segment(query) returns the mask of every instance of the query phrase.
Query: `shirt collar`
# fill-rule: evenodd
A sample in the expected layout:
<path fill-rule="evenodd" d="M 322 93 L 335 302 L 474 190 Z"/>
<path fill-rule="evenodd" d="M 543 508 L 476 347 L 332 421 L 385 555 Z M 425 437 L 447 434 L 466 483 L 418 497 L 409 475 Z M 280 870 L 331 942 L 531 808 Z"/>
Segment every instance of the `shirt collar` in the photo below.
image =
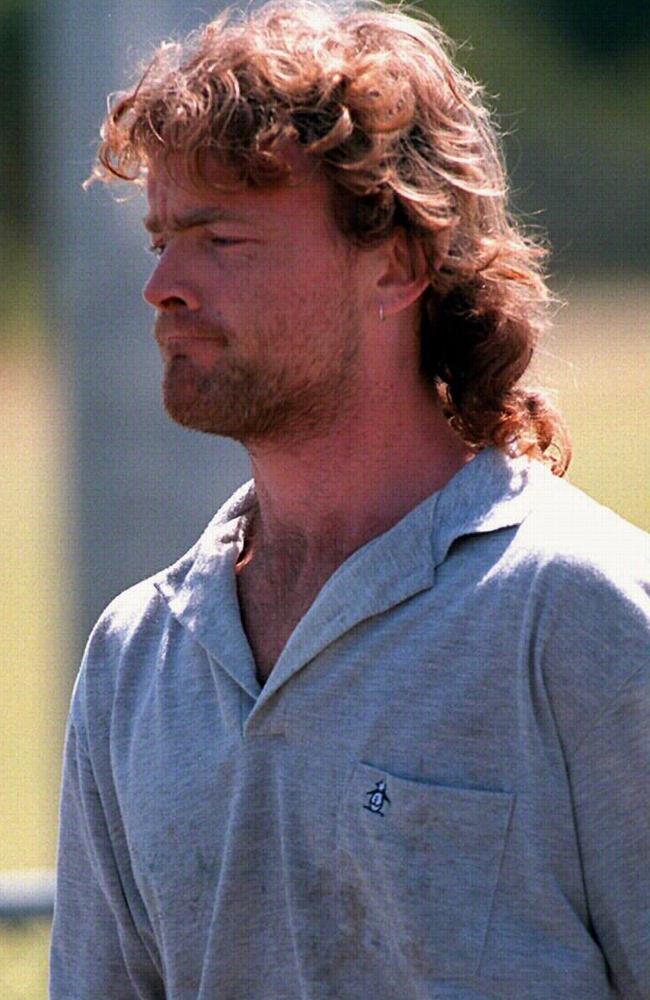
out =
<path fill-rule="evenodd" d="M 304 655 L 322 645 L 371 614 L 376 614 L 433 584 L 436 566 L 443 562 L 453 542 L 465 535 L 488 532 L 520 524 L 532 508 L 539 485 L 551 475 L 541 464 L 523 457 L 511 458 L 493 447 L 481 452 L 462 468 L 441 490 L 427 498 L 391 528 L 356 551 L 334 573 L 292 638 L 300 639 Z M 242 486 L 220 509 L 192 550 L 154 581 L 166 601 L 172 613 L 208 650 L 227 646 L 230 656 L 248 661 L 245 672 L 255 687 L 253 659 L 241 629 L 234 566 L 242 549 L 247 520 L 256 498 L 253 480 Z M 226 620 L 236 620 L 238 627 L 227 627 Z M 345 576 L 345 588 L 337 586 Z"/>
<path fill-rule="evenodd" d="M 432 557 L 435 565 L 439 565 L 445 558 L 452 544 L 462 536 L 493 531 L 521 524 L 534 505 L 539 491 L 552 475 L 545 466 L 524 456 L 512 458 L 494 447 L 481 452 L 455 475 L 437 495 L 436 508 L 432 524 Z"/>

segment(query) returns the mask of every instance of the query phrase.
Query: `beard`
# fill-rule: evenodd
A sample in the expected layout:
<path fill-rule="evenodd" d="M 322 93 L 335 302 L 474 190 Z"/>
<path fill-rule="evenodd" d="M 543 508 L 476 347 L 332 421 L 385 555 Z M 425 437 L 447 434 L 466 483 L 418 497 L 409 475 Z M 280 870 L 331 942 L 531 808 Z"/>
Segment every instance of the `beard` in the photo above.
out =
<path fill-rule="evenodd" d="M 329 325 L 324 327 L 323 316 L 303 327 L 306 332 L 296 345 L 294 337 L 289 337 L 286 324 L 275 324 L 275 328 L 256 332 L 246 339 L 254 350 L 247 355 L 237 354 L 234 348 L 238 339 L 231 331 L 202 327 L 207 337 L 224 345 L 222 355 L 209 370 L 200 367 L 186 354 L 177 354 L 168 361 L 163 380 L 164 405 L 169 416 L 182 426 L 202 432 L 228 437 L 247 446 L 317 438 L 331 430 L 335 423 L 351 410 L 359 382 L 359 315 L 349 303 L 337 303 L 338 308 L 327 308 Z M 296 347 L 292 353 L 287 348 L 289 341 Z"/>

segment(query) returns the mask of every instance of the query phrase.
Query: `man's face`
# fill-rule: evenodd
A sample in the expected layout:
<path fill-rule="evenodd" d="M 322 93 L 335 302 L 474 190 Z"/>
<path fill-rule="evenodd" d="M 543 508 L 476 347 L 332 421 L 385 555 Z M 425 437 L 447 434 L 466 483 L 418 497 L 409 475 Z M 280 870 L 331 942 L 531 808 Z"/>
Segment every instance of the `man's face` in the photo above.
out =
<path fill-rule="evenodd" d="M 231 437 L 248 445 L 322 435 L 351 405 L 359 390 L 361 306 L 357 256 L 335 229 L 325 180 L 298 170 L 296 186 L 271 189 L 218 190 L 177 185 L 161 170 L 151 169 L 146 192 L 150 209 L 147 221 L 160 260 L 144 291 L 145 300 L 157 309 L 156 336 L 165 365 L 164 398 L 167 411 L 179 423 L 202 431 Z M 215 180 L 226 179 L 214 165 Z"/>

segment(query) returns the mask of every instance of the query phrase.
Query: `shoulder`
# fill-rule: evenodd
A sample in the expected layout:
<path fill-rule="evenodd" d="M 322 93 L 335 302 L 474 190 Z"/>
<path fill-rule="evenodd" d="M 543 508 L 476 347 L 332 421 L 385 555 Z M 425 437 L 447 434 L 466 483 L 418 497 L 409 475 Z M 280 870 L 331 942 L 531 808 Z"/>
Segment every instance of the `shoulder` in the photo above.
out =
<path fill-rule="evenodd" d="M 142 666 L 150 661 L 150 651 L 159 645 L 172 620 L 167 604 L 157 586 L 164 578 L 164 573 L 159 573 L 134 585 L 115 597 L 101 614 L 88 639 L 72 696 L 70 717 L 79 730 L 86 731 L 88 718 L 97 718 L 110 710 L 118 685 L 123 682 L 125 675 L 142 672 Z"/>
<path fill-rule="evenodd" d="M 523 585 L 523 646 L 532 666 L 542 678 L 568 746 L 576 746 L 597 717 L 633 686 L 643 700 L 650 701 L 650 536 L 566 482 L 540 476 L 536 501 L 512 538 L 510 556 L 513 564 L 526 571 L 518 576 Z"/>
<path fill-rule="evenodd" d="M 254 483 L 245 484 L 221 507 L 195 544 L 176 563 L 127 589 L 110 602 L 99 618 L 88 640 L 73 695 L 71 717 L 81 725 L 84 719 L 108 716 L 114 703 L 133 704 L 138 696 L 143 696 L 154 679 L 157 665 L 165 659 L 175 663 L 187 656 L 189 646 L 193 649 L 201 638 L 201 624 L 211 623 L 219 600 L 229 589 L 225 582 L 231 575 L 232 554 L 238 547 L 242 526 L 242 518 L 254 500 Z"/>
<path fill-rule="evenodd" d="M 93 661 L 98 654 L 103 657 L 118 650 L 122 651 L 140 640 L 142 636 L 152 631 L 159 631 L 169 614 L 167 605 L 159 588 L 165 578 L 165 574 L 161 572 L 130 587 L 114 598 L 101 614 L 89 637 L 83 662 Z"/>
<path fill-rule="evenodd" d="M 631 573 L 650 574 L 650 535 L 627 521 L 568 482 L 552 475 L 544 469 L 539 469 L 531 486 L 533 498 L 528 515 L 522 522 L 518 537 L 519 544 L 536 553 L 540 561 L 575 567 L 583 566 L 616 578 Z"/>
<path fill-rule="evenodd" d="M 650 704 L 650 537 L 569 483 L 554 476 L 540 463 L 519 459 L 511 461 L 492 453 L 475 469 L 469 468 L 462 491 L 457 488 L 453 500 L 464 530 L 456 533 L 456 543 L 447 564 L 448 582 L 472 588 L 469 603 L 484 620 L 483 634 L 492 635 L 503 655 L 516 663 L 527 690 L 534 692 L 536 707 L 547 701 L 567 751 L 575 748 L 600 716 L 630 689 Z M 462 513 L 463 504 L 480 512 L 472 519 Z"/>
<path fill-rule="evenodd" d="M 220 508 L 192 548 L 171 566 L 125 590 L 110 603 L 101 615 L 88 640 L 72 699 L 71 718 L 80 728 L 85 726 L 85 720 L 92 719 L 96 730 L 103 718 L 107 724 L 115 706 L 133 706 L 150 691 L 162 663 L 177 665 L 196 654 L 202 635 L 212 627 L 214 618 L 228 606 L 233 555 L 239 550 L 245 515 L 255 498 L 253 481 L 245 484 Z"/>
<path fill-rule="evenodd" d="M 555 476 L 541 463 L 519 459 L 511 461 L 500 455 L 486 455 L 482 468 L 483 480 L 470 468 L 463 492 L 458 489 L 447 503 L 447 508 L 452 508 L 450 537 L 457 542 L 455 554 L 461 573 L 470 562 L 473 574 L 504 589 L 534 595 L 588 592 L 595 601 L 616 595 L 644 604 L 650 582 L 650 536 L 566 481 Z M 571 601 L 563 609 L 570 610 Z"/>
<path fill-rule="evenodd" d="M 550 475 L 539 477 L 534 487 L 535 497 L 529 511 L 512 538 L 512 558 L 526 565 L 531 573 L 531 585 L 537 594 L 555 600 L 556 615 L 566 618 L 577 615 L 584 621 L 604 616 L 611 626 L 616 626 L 615 617 L 627 607 L 631 615 L 647 619 L 650 614 L 650 535 L 628 522 L 575 487 Z"/>
<path fill-rule="evenodd" d="M 435 563 L 442 563 L 452 546 L 471 549 L 479 565 L 482 558 L 486 569 L 498 558 L 498 571 L 515 574 L 522 580 L 527 574 L 546 573 L 560 577 L 565 573 L 586 578 L 598 576 L 622 582 L 626 576 L 647 579 L 650 575 L 650 535 L 629 523 L 570 483 L 553 475 L 545 465 L 522 456 L 512 458 L 495 449 L 486 449 L 470 462 L 439 494 L 434 511 L 432 540 Z"/>
<path fill-rule="evenodd" d="M 210 523 L 205 532 L 185 554 L 174 563 L 126 589 L 115 597 L 102 612 L 90 635 L 87 645 L 84 660 L 92 659 L 98 652 L 103 656 L 118 650 L 122 651 L 140 642 L 149 635 L 159 633 L 169 620 L 170 614 L 168 593 L 175 588 L 180 588 L 192 573 L 204 550 L 210 545 L 214 522 Z"/>

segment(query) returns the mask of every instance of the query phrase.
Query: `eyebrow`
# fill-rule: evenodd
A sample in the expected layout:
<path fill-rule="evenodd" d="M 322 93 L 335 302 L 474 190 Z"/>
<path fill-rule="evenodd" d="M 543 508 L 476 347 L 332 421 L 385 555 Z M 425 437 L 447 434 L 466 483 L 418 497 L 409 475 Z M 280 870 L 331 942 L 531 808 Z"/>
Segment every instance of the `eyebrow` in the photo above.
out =
<path fill-rule="evenodd" d="M 151 234 L 159 234 L 166 230 L 176 232 L 180 232 L 204 225 L 222 221 L 241 222 L 246 221 L 243 216 L 218 206 L 209 206 L 191 210 L 173 217 L 167 227 L 163 226 L 159 219 L 153 215 L 145 216 L 142 221 L 145 227 Z"/>

